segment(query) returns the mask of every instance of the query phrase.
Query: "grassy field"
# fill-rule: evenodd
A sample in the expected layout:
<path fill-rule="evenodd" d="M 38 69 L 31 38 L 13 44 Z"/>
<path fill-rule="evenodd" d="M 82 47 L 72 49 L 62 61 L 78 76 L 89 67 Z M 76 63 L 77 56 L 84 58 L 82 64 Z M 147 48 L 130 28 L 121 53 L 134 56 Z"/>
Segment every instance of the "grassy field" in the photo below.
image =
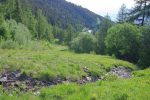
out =
<path fill-rule="evenodd" d="M 29 50 L 21 49 L 23 50 L 18 49 L 14 50 L 6 50 L 0 49 L 0 70 L 2 71 L 5 69 L 10 70 L 14 70 L 19 69 L 23 72 L 27 73 L 28 74 L 32 74 L 33 76 L 34 77 L 39 78 L 44 76 L 47 75 L 51 78 L 61 77 L 73 80 L 76 80 L 82 77 L 82 76 L 86 76 L 86 74 L 83 70 L 84 67 L 87 67 L 92 74 L 92 75 L 97 76 L 99 76 L 105 73 L 106 71 L 115 66 L 124 66 L 133 69 L 133 70 L 136 69 L 136 66 L 128 62 L 119 60 L 116 59 L 108 56 L 104 56 L 91 54 L 77 54 L 68 51 L 67 47 L 63 46 L 50 45 L 50 46 L 43 50 Z"/>
<path fill-rule="evenodd" d="M 31 75 L 36 78 L 44 78 L 48 76 L 48 78 L 53 79 L 57 77 L 65 78 L 73 80 L 77 80 L 88 74 L 84 72 L 83 67 L 87 67 L 93 76 L 100 76 L 104 74 L 108 71 L 115 66 L 122 66 L 127 67 L 133 70 L 133 78 L 127 79 L 122 79 L 110 78 L 107 80 L 103 80 L 92 83 L 88 83 L 84 85 L 80 85 L 75 83 L 65 83 L 57 85 L 50 87 L 46 87 L 39 90 L 40 95 L 35 95 L 32 91 L 25 92 L 15 91 L 3 92 L 3 86 L 0 87 L 0 100 L 150 100 L 150 69 L 142 70 L 135 70 L 138 68 L 134 64 L 124 61 L 116 59 L 112 57 L 92 54 L 76 54 L 72 52 L 68 51 L 67 47 L 63 46 L 51 45 L 51 44 L 40 50 L 22 49 L 8 50 L 0 49 L 0 71 L 9 70 L 21 70 L 21 72 L 25 72 L 26 74 Z"/>

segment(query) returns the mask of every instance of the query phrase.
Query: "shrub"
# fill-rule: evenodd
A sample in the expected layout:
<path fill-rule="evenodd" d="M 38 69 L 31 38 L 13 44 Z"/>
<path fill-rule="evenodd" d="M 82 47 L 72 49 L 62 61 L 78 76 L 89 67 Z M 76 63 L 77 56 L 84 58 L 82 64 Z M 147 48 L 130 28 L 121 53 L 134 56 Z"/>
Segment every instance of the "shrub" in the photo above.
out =
<path fill-rule="evenodd" d="M 0 48 L 5 49 L 14 49 L 18 47 L 18 44 L 15 42 L 11 40 L 5 40 L 7 41 L 2 40 L 0 43 Z"/>
<path fill-rule="evenodd" d="M 127 60 L 133 62 L 137 62 L 139 57 L 138 56 L 139 47 L 140 35 L 141 37 L 140 30 L 139 31 L 138 27 L 132 25 L 127 23 L 123 24 L 118 24 L 114 26 L 108 30 L 108 34 L 105 40 L 105 43 L 109 54 L 112 55 L 114 54 L 116 57 L 122 59 Z"/>
<path fill-rule="evenodd" d="M 12 39 L 14 37 L 15 31 L 17 27 L 17 24 L 15 20 L 6 20 L 8 21 L 4 21 L 0 27 L 1 36 L 5 39 Z"/>
<path fill-rule="evenodd" d="M 29 43 L 31 39 L 31 35 L 30 32 L 26 26 L 20 23 L 17 25 L 17 27 L 15 31 L 14 40 L 17 42 L 21 45 Z"/>
<path fill-rule="evenodd" d="M 20 44 L 24 44 L 31 40 L 31 36 L 30 32 L 26 26 L 20 23 L 18 23 L 14 20 L 8 20 L 4 22 L 3 22 L 1 26 L 0 25 L 0 30 L 1 34 L 0 35 L 6 40 L 10 39 L 14 40 Z"/>
<path fill-rule="evenodd" d="M 72 43 L 71 41 L 71 46 L 70 46 L 72 50 L 76 51 L 74 52 L 83 53 L 90 53 L 90 51 L 93 51 L 96 43 L 96 40 L 94 36 L 90 33 L 80 33 L 77 38 L 73 39 Z"/>

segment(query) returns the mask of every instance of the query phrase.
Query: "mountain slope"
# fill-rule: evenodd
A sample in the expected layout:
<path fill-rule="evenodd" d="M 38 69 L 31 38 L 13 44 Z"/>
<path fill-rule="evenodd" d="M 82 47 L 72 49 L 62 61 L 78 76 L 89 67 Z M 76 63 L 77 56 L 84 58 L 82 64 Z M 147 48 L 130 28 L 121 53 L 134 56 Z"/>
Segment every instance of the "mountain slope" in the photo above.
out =
<path fill-rule="evenodd" d="M 33 8 L 33 12 L 34 11 L 38 9 L 42 9 L 42 10 L 46 17 L 47 15 L 48 20 L 51 24 L 56 25 L 62 28 L 65 28 L 70 24 L 76 28 L 77 29 L 82 27 L 80 26 L 83 26 L 91 29 L 95 29 L 97 26 L 97 21 L 98 19 L 101 20 L 104 18 L 100 16 L 84 8 L 83 8 L 80 6 L 75 5 L 64 0 L 29 0 L 29 1 L 31 4 Z"/>

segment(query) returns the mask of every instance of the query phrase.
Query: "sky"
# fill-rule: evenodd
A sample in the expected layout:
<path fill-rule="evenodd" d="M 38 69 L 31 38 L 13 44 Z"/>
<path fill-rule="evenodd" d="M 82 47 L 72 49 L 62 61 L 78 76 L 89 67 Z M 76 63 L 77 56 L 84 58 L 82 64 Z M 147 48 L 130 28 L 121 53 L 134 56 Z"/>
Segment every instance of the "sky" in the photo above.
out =
<path fill-rule="evenodd" d="M 111 19 L 115 21 L 117 16 L 117 14 L 120 8 L 123 3 L 126 4 L 127 8 L 129 8 L 129 9 L 133 7 L 134 5 L 134 0 L 65 0 L 71 2 L 75 4 L 83 7 L 88 9 L 93 12 L 102 16 L 104 16 L 108 14 L 110 14 L 108 15 L 112 18 Z"/>

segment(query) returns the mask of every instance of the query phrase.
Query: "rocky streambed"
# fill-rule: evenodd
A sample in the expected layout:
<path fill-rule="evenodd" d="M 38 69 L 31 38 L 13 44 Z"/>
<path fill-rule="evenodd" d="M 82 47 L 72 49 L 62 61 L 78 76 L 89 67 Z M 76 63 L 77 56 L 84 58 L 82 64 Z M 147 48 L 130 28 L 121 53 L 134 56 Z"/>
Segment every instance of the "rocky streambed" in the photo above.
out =
<path fill-rule="evenodd" d="M 128 78 L 132 77 L 132 73 L 131 75 L 132 70 L 128 68 L 121 66 L 117 67 L 115 67 L 111 69 L 109 73 L 113 74 L 119 77 L 120 78 Z"/>
<path fill-rule="evenodd" d="M 83 69 L 86 74 L 87 72 L 87 76 L 85 76 L 80 79 L 76 81 L 72 81 L 67 79 L 63 79 L 59 78 L 59 77 L 52 80 L 42 80 L 35 78 L 32 77 L 25 74 L 26 73 L 21 73 L 21 71 L 20 70 L 12 71 L 5 71 L 1 73 L 0 74 L 0 84 L 4 87 L 4 91 L 7 91 L 16 90 L 16 89 L 20 91 L 26 91 L 24 92 L 30 91 L 34 91 L 34 92 L 43 87 L 48 87 L 59 84 L 66 82 L 68 83 L 75 82 L 78 84 L 84 84 L 92 82 L 95 82 L 99 80 L 103 80 L 103 78 L 105 75 L 100 77 L 92 77 L 90 74 L 90 72 L 88 68 L 84 67 Z M 119 78 L 128 78 L 132 77 L 131 70 L 127 68 L 122 66 L 118 66 L 113 68 L 107 73 L 105 74 L 108 75 L 106 74 L 111 74 L 115 75 Z"/>

